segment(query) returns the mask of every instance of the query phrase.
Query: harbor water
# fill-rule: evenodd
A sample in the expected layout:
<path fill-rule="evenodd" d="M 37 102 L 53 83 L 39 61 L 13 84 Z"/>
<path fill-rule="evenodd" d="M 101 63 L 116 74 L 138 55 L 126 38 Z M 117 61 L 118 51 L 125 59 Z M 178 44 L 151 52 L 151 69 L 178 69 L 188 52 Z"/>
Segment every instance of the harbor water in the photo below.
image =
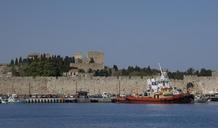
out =
<path fill-rule="evenodd" d="M 0 104 L 0 128 L 140 128 L 144 127 L 149 128 L 218 128 L 218 103 L 198 104 L 184 104 L 156 105 L 134 104 L 93 104 L 88 103 L 86 104 L 62 104 L 56 103 L 58 104 Z"/>

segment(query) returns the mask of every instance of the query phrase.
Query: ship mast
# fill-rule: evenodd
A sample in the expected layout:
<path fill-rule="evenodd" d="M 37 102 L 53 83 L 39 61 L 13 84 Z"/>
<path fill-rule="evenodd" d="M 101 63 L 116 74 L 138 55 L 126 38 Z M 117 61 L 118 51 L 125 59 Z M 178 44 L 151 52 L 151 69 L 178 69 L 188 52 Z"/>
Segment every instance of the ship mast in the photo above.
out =
<path fill-rule="evenodd" d="M 163 74 L 163 73 L 160 63 L 158 63 L 161 73 L 162 76 Z"/>

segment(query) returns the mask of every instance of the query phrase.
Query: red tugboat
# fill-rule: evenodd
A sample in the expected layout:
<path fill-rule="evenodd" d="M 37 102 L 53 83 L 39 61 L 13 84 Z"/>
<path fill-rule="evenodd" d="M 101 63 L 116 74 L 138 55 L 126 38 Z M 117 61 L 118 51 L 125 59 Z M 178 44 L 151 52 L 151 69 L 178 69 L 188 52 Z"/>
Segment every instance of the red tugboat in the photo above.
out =
<path fill-rule="evenodd" d="M 147 80 L 148 87 L 147 91 L 145 91 L 143 96 L 129 96 L 117 97 L 117 102 L 120 103 L 127 103 L 144 104 L 182 104 L 193 103 L 194 101 L 194 95 L 190 94 L 189 92 L 185 93 L 182 92 L 181 89 L 178 89 L 173 85 L 172 84 L 167 76 L 167 73 L 162 71 L 162 70 L 160 66 L 161 76 L 155 79 L 154 78 L 150 79 Z"/>

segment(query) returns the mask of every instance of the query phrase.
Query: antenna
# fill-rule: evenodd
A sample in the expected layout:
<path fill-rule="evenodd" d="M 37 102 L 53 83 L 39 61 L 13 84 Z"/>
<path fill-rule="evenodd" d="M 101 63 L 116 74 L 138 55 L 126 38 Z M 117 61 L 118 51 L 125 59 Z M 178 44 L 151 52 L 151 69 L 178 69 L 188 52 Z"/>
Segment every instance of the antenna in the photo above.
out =
<path fill-rule="evenodd" d="M 161 73 L 162 75 L 163 73 L 160 63 L 158 63 Z"/>

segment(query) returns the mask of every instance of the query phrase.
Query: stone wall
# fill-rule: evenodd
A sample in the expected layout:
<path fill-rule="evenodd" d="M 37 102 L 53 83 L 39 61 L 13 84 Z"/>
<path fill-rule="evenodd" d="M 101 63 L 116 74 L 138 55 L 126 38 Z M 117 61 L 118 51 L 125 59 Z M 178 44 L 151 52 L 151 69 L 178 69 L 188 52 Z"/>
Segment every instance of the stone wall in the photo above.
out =
<path fill-rule="evenodd" d="M 95 70 L 99 70 L 104 69 L 104 65 L 95 63 L 89 63 L 91 64 L 87 63 L 80 63 L 76 64 L 72 63 L 71 62 L 70 67 L 76 67 L 76 68 L 85 70 L 86 72 L 90 69 Z"/>
<path fill-rule="evenodd" d="M 72 77 L 34 77 L 36 78 L 30 77 L 0 77 L 0 94 L 9 94 L 13 93 L 20 94 L 30 94 L 28 93 L 35 94 L 33 93 L 42 94 L 46 94 L 50 93 L 55 94 L 75 94 L 75 92 L 81 90 L 88 91 L 92 94 L 98 94 L 104 92 L 108 92 L 114 94 L 118 94 L 120 89 L 120 94 L 126 94 L 137 93 L 142 94 L 146 87 L 147 87 L 146 82 L 147 78 L 135 77 L 120 77 L 119 79 L 116 77 L 76 77 L 78 78 Z M 195 91 L 201 91 L 207 93 L 210 91 L 218 91 L 218 77 L 185 77 L 185 80 L 172 80 L 172 82 L 180 88 L 185 90 L 187 82 L 192 82 L 195 86 Z"/>
<path fill-rule="evenodd" d="M 11 77 L 12 75 L 11 71 L 10 73 L 11 68 L 7 66 L 9 65 L 5 64 L 0 64 L 0 77 Z"/>

